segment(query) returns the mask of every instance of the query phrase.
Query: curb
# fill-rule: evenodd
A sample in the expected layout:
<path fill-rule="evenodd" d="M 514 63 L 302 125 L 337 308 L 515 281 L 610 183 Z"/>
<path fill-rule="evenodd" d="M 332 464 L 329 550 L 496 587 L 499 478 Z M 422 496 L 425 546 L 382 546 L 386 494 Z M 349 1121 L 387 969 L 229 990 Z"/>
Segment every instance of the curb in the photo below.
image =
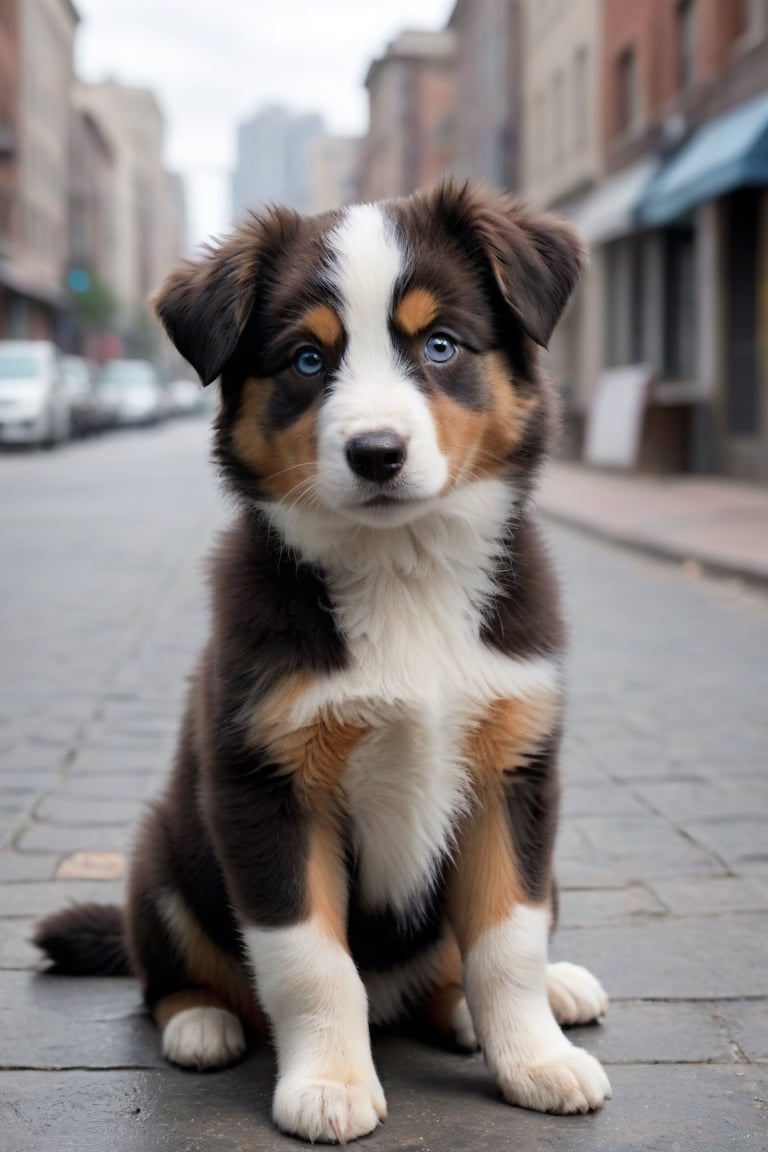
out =
<path fill-rule="evenodd" d="M 737 579 L 764 592 L 768 589 L 768 571 L 734 563 L 697 551 L 681 551 L 666 542 L 632 535 L 625 535 L 559 511 L 538 504 L 537 510 L 544 519 L 573 529 L 593 538 L 673 564 L 682 565 L 691 562 L 697 563 L 705 574 L 721 579 Z"/>

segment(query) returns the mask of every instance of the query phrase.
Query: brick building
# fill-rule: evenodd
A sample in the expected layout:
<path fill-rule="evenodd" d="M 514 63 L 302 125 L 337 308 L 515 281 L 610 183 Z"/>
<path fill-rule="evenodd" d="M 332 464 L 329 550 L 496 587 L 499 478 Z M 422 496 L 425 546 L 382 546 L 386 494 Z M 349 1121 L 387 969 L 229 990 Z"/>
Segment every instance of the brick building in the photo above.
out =
<path fill-rule="evenodd" d="M 633 206 L 634 232 L 609 246 L 606 252 L 607 364 L 645 361 L 653 368 L 655 405 L 666 410 L 663 425 L 674 463 L 768 481 L 768 330 L 766 316 L 768 259 L 768 4 L 765 0 L 652 0 L 640 6 L 624 0 L 604 0 L 603 135 L 606 167 L 613 172 L 650 155 L 658 167 Z"/>
<path fill-rule="evenodd" d="M 520 185 L 520 133 L 522 85 L 521 0 L 457 0 L 447 26 L 456 36 L 456 130 L 454 167 L 455 175 L 483 181 L 497 188 L 517 189 Z"/>
<path fill-rule="evenodd" d="M 366 200 L 407 194 L 419 187 L 430 185 L 452 167 L 455 151 L 456 86 L 455 73 L 455 36 L 449 29 L 441 32 L 405 31 L 389 44 L 384 55 L 371 63 L 365 82 L 369 97 L 369 128 L 362 152 L 360 198 Z"/>
<path fill-rule="evenodd" d="M 0 336 L 47 337 L 55 335 L 68 299 L 65 287 L 68 253 L 69 111 L 73 76 L 74 34 L 79 17 L 70 0 L 3 0 L 0 9 L 0 149 Z"/>

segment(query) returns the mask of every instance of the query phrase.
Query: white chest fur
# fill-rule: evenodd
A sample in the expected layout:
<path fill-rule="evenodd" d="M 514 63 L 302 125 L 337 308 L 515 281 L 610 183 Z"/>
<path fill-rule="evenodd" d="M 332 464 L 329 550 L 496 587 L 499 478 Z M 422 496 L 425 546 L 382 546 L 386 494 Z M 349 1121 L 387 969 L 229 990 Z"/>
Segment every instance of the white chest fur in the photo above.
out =
<path fill-rule="evenodd" d="M 450 848 L 457 819 L 471 802 L 462 750 L 467 730 L 492 700 L 517 698 L 558 688 L 559 668 L 549 657 L 509 658 L 489 648 L 480 638 L 483 611 L 494 591 L 492 573 L 499 559 L 503 527 L 512 511 L 513 498 L 505 484 L 489 481 L 455 493 L 440 513 L 391 531 L 355 528 L 342 535 L 326 531 L 313 538 L 306 525 L 290 520 L 280 525 L 288 541 L 326 570 L 337 622 L 347 641 L 350 658 L 345 670 L 314 682 L 295 704 L 292 719 L 297 728 L 325 715 L 366 725 L 370 733 L 358 744 L 346 768 L 343 785 L 358 863 L 362 899 L 370 907 L 403 910 L 430 885 L 440 860 Z"/>

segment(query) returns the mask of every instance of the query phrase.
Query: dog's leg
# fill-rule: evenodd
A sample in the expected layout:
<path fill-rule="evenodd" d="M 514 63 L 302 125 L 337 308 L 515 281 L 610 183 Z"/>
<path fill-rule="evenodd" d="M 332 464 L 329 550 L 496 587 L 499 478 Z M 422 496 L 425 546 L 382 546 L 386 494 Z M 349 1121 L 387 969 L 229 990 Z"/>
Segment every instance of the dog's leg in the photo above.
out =
<path fill-rule="evenodd" d="M 240 1021 L 227 1007 L 224 1001 L 213 990 L 201 988 L 186 990 L 164 997 L 157 1002 L 154 1008 L 155 1019 L 162 1032 L 163 1053 L 168 1060 L 180 1066 L 202 1070 L 224 1067 L 235 1062 L 244 1055 L 246 1047 L 245 1039 Z"/>
<path fill-rule="evenodd" d="M 442 944 L 435 983 L 426 1000 L 425 1006 L 427 1018 L 438 1033 L 466 1051 L 475 1051 L 479 1046 L 462 985 L 462 965 L 461 956 L 454 933 L 449 929 L 445 940 Z"/>
<path fill-rule="evenodd" d="M 530 758 L 523 769 L 493 774 L 486 763 L 477 767 L 478 794 L 476 806 L 461 834 L 458 857 L 451 880 L 449 905 L 451 919 L 464 958 L 464 985 L 472 1018 L 489 1066 L 508 1102 L 552 1113 L 584 1112 L 601 1106 L 610 1095 L 610 1085 L 600 1064 L 589 1054 L 571 1044 L 563 1034 L 549 1005 L 547 983 L 547 949 L 551 915 L 549 904 L 551 851 L 554 837 L 554 811 L 547 818 L 546 801 L 556 805 L 556 789 L 551 786 L 555 751 L 554 744 L 547 754 Z"/>
<path fill-rule="evenodd" d="M 370 1132 L 386 1115 L 386 1103 L 371 1055 L 366 992 L 346 943 L 347 882 L 340 839 L 334 826 L 307 822 L 307 851 L 302 877 L 294 877 L 304 891 L 299 914 L 289 922 L 269 927 L 241 908 L 244 920 L 243 933 L 260 1003 L 270 1019 L 277 1052 L 278 1078 L 273 1101 L 273 1118 L 280 1129 L 308 1140 L 343 1143 Z M 285 883 L 277 861 L 271 868 L 276 882 Z"/>

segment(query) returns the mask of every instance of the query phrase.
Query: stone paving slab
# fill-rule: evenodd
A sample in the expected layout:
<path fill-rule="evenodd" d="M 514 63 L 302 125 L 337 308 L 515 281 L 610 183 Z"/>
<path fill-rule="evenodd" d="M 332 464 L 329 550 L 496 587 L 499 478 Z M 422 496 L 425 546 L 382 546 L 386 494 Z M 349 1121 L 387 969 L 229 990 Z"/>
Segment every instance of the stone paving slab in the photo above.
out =
<path fill-rule="evenodd" d="M 124 895 L 123 885 L 102 881 L 89 881 L 59 880 L 54 883 L 46 882 L 30 882 L 4 885 L 0 891 L 0 915 L 1 919 L 16 918 L 42 917 L 74 902 L 122 903 Z"/>
<path fill-rule="evenodd" d="M 558 871 L 564 882 L 572 886 L 588 887 L 609 886 L 619 881 L 623 884 L 633 884 L 654 877 L 706 874 L 713 875 L 723 870 L 722 864 L 710 853 L 661 818 L 647 814 L 643 816 L 586 817 L 574 818 L 564 822 L 560 831 L 557 851 Z"/>
<path fill-rule="evenodd" d="M 36 969 L 39 965 L 39 953 L 30 943 L 34 930 L 35 920 L 31 918 L 22 918 L 18 919 L 0 919 L 0 969 Z"/>
<path fill-rule="evenodd" d="M 733 1041 L 746 1059 L 755 1061 L 768 1062 L 768 1004 L 762 1001 L 729 1002 L 722 1006 L 722 1013 Z"/>
<path fill-rule="evenodd" d="M 768 1101 L 768 1068 L 752 1065 L 623 1066 L 610 1069 L 615 1098 L 598 1115 L 553 1118 L 507 1106 L 496 1095 L 480 1060 L 445 1054 L 394 1041 L 378 1044 L 375 1055 L 389 1104 L 389 1120 L 359 1146 L 371 1152 L 510 1152 L 679 1152 L 683 1149 L 711 1152 L 739 1149 L 763 1152 Z M 302 1146 L 274 1132 L 269 1123 L 272 1059 L 266 1052 L 233 1070 L 200 1076 L 179 1071 L 31 1072 L 0 1072 L 0 1099 L 4 1100 L 5 1139 L 12 1152 L 103 1152 L 108 1147 L 124 1152 L 291 1152 Z"/>
<path fill-rule="evenodd" d="M 84 979 L 37 975 L 19 971 L 6 973 L 0 983 L 0 1069 L 84 1068 L 97 1069 L 164 1067 L 158 1033 L 143 1007 L 138 983 L 129 979 Z"/>
<path fill-rule="evenodd" d="M 650 932 L 646 924 L 620 925 L 590 929 L 563 929 L 556 934 L 553 943 L 553 956 L 590 967 L 599 977 L 614 999 L 675 999 L 698 1000 L 768 996 L 768 965 L 766 961 L 766 945 L 768 941 L 768 913 L 746 914 L 729 916 L 726 924 L 715 919 L 658 919 Z"/>
<path fill-rule="evenodd" d="M 657 896 L 645 886 L 637 885 L 618 888 L 567 889 L 561 881 L 560 891 L 559 920 L 560 929 L 594 927 L 644 920 L 666 914 L 667 909 Z M 760 904 L 761 909 L 766 904 Z"/>
<path fill-rule="evenodd" d="M 572 623 L 562 836 L 560 842 L 561 927 L 553 944 L 553 956 L 584 963 L 603 978 L 613 1002 L 605 1025 L 571 1033 L 608 1063 L 616 1097 L 600 1115 L 559 1119 L 511 1109 L 499 1101 L 480 1060 L 431 1049 L 413 1039 L 377 1036 L 374 1046 L 391 1105 L 391 1119 L 360 1148 L 592 1152 L 722 1152 L 732 1147 L 767 1149 L 765 1104 L 768 1051 L 768 859 L 763 842 L 768 813 L 766 679 L 768 599 L 733 582 L 714 582 L 559 528 L 554 537 Z M 187 680 L 205 630 L 204 554 L 222 514 L 205 468 L 206 436 L 188 424 L 28 459 L 0 460 L 0 535 L 14 563 L 0 568 L 0 814 L 0 970 L 0 1067 L 26 1070 L 0 1072 L 0 1152 L 249 1150 L 299 1147 L 275 1134 L 268 1119 L 274 1059 L 262 1042 L 241 1069 L 197 1077 L 162 1065 L 157 1032 L 142 1012 L 136 982 L 45 978 L 30 940 L 35 917 L 74 898 L 119 898 L 123 885 L 95 878 L 120 875 L 136 815 L 167 770 Z M 76 880 L 57 879 L 63 863 Z"/>
<path fill-rule="evenodd" d="M 768 876 L 762 879 L 754 877 L 729 876 L 694 880 L 657 879 L 652 882 L 651 888 L 660 901 L 675 915 L 684 916 L 721 915 L 734 912 L 757 911 L 768 911 Z"/>

